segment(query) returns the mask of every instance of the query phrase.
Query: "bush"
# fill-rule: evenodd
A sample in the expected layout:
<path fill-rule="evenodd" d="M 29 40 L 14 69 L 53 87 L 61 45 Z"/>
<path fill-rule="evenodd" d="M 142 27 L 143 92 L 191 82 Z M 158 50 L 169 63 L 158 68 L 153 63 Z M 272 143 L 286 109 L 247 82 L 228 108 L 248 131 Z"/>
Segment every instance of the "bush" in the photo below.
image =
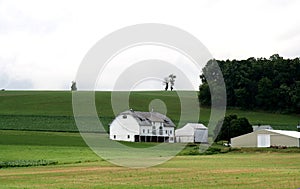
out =
<path fill-rule="evenodd" d="M 59 163 L 56 161 L 40 160 L 17 160 L 15 161 L 0 161 L 0 168 L 17 167 L 23 167 L 36 166 L 40 166 L 55 165 Z"/>

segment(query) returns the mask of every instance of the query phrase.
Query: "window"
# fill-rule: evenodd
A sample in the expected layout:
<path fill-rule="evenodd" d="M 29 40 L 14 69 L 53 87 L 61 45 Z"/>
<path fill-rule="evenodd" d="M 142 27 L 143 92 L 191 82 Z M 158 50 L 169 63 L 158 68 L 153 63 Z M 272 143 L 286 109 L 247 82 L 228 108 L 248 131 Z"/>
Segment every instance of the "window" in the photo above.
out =
<path fill-rule="evenodd" d="M 155 135 L 156 135 L 156 127 L 154 125 L 152 128 L 152 134 Z"/>
<path fill-rule="evenodd" d="M 140 117 L 137 118 L 141 121 L 145 121 L 145 119 Z"/>
<path fill-rule="evenodd" d="M 113 139 L 116 139 L 116 135 L 112 136 L 115 138 Z"/>
<path fill-rule="evenodd" d="M 145 129 L 143 129 L 143 133 L 145 133 Z"/>
<path fill-rule="evenodd" d="M 164 122 L 168 124 L 170 123 L 168 120 L 164 119 Z"/>
<path fill-rule="evenodd" d="M 150 130 L 148 128 L 148 133 L 150 133 Z"/>
<path fill-rule="evenodd" d="M 130 135 L 128 135 L 127 137 L 129 140 L 130 136 Z"/>
<path fill-rule="evenodd" d="M 159 130 L 159 135 L 163 135 L 163 129 L 160 125 Z"/>
<path fill-rule="evenodd" d="M 168 134 L 168 130 L 165 130 L 165 134 Z"/>
<path fill-rule="evenodd" d="M 172 134 L 172 130 L 170 130 L 170 134 Z"/>

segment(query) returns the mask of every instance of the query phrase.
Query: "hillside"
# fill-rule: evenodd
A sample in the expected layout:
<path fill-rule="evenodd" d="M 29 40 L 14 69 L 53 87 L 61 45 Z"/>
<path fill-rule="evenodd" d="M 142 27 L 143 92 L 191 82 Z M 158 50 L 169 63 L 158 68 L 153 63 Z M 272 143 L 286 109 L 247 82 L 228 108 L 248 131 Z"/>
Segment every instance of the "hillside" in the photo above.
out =
<path fill-rule="evenodd" d="M 0 91 L 0 129 L 25 130 L 63 131 L 76 132 L 77 128 L 74 121 L 72 107 L 72 93 L 69 91 Z M 159 99 L 166 103 L 167 109 L 167 115 L 177 124 L 180 117 L 180 100 L 176 92 L 162 91 L 154 91 L 149 92 L 131 92 L 129 99 L 129 106 L 136 110 L 145 111 L 149 111 L 149 103 L 155 99 Z M 278 129 L 282 129 L 295 130 L 300 117 L 296 115 L 278 114 L 265 112 L 251 111 L 244 111 L 237 109 L 229 109 L 226 114 L 236 114 L 240 117 L 244 117 L 248 118 L 251 124 L 269 124 Z M 114 116 L 111 106 L 111 92 L 96 92 L 95 95 L 97 111 L 101 121 L 106 127 L 113 120 Z M 201 113 L 199 121 L 206 124 L 209 120 L 210 110 L 209 108 L 201 107 Z M 197 103 L 191 96 L 192 92 L 187 91 L 182 93 L 181 98 L 186 98 L 191 107 Z M 125 92 L 117 92 L 115 95 L 121 99 Z"/>

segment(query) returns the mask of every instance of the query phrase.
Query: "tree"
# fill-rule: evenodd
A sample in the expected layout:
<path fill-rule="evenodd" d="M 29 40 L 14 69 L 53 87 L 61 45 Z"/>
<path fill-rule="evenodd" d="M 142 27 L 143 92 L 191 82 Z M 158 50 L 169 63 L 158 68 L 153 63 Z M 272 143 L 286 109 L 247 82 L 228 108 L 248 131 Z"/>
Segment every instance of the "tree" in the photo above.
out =
<path fill-rule="evenodd" d="M 220 120 L 216 127 L 214 132 L 216 137 L 215 140 L 216 141 L 227 140 L 229 144 L 230 143 L 230 139 L 234 137 L 249 133 L 253 131 L 252 125 L 249 122 L 246 118 L 238 118 L 237 115 L 229 115 L 225 117 L 223 121 L 223 124 L 221 125 L 222 122 Z"/>
<path fill-rule="evenodd" d="M 172 74 L 170 74 L 169 77 L 169 79 L 171 87 L 170 86 L 171 90 L 172 92 L 173 90 L 173 89 L 175 82 L 176 75 Z"/>
<path fill-rule="evenodd" d="M 211 96 L 209 86 L 207 83 L 202 84 L 204 85 L 200 85 L 199 89 L 200 91 L 198 97 L 201 104 L 202 105 L 206 106 L 210 106 L 211 104 Z"/>
<path fill-rule="evenodd" d="M 77 91 L 77 89 L 76 82 L 74 81 L 72 81 L 71 87 L 71 91 Z"/>
<path fill-rule="evenodd" d="M 258 106 L 264 109 L 268 109 L 272 107 L 272 97 L 274 97 L 273 94 L 274 89 L 272 85 L 272 81 L 267 77 L 263 77 L 258 83 L 258 95 L 257 93 L 256 98 Z"/>
<path fill-rule="evenodd" d="M 207 62 L 206 66 L 202 69 L 203 74 L 200 77 L 203 87 L 200 87 L 200 94 L 197 98 L 204 100 L 199 102 L 201 103 L 199 104 L 203 104 L 205 105 L 210 104 L 216 108 L 219 107 L 221 108 L 226 106 L 226 99 L 224 98 L 226 94 L 226 91 L 222 73 L 216 60 L 212 59 Z M 204 93 L 203 97 L 201 93 L 201 88 Z"/>
<path fill-rule="evenodd" d="M 169 83 L 170 84 L 170 88 L 172 92 L 175 82 L 176 75 L 172 74 L 168 75 L 170 76 L 164 78 L 163 85 L 165 85 L 165 91 L 167 91 L 169 87 Z"/>
<path fill-rule="evenodd" d="M 299 114 L 300 112 L 300 81 L 296 81 L 293 92 L 291 97 L 292 105 L 293 103 L 294 112 Z"/>
<path fill-rule="evenodd" d="M 167 77 L 165 77 L 163 83 L 164 86 L 165 84 L 165 91 L 169 90 L 168 89 L 169 83 L 169 78 Z"/>
<path fill-rule="evenodd" d="M 200 89 L 199 98 L 200 104 L 210 105 L 210 103 L 218 100 L 210 98 L 218 97 L 220 86 L 218 82 L 223 74 L 224 81 L 226 85 L 227 106 L 248 109 L 262 109 L 276 112 L 291 113 L 300 113 L 300 98 L 299 96 L 300 86 L 296 83 L 300 81 L 300 58 L 289 59 L 285 59 L 277 54 L 273 54 L 270 58 L 254 58 L 252 57 L 245 60 L 209 60 L 204 68 L 200 77 L 202 82 L 199 88 Z M 216 69 L 216 65 L 219 65 L 221 72 Z"/>

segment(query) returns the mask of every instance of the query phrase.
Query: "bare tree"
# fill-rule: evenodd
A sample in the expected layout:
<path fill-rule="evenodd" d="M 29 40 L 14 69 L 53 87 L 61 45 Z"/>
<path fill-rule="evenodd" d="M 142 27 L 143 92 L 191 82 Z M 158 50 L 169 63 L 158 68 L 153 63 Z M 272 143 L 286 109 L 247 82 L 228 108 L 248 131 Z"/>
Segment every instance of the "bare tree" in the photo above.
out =
<path fill-rule="evenodd" d="M 169 86 L 169 78 L 167 77 L 165 77 L 163 83 L 164 86 L 165 84 L 165 91 L 167 91 Z"/>
<path fill-rule="evenodd" d="M 76 82 L 74 81 L 72 81 L 71 87 L 71 91 L 77 91 L 77 89 Z"/>
<path fill-rule="evenodd" d="M 172 74 L 169 75 L 169 80 L 171 87 L 170 86 L 171 90 L 172 92 L 173 90 L 173 89 L 175 82 L 176 75 Z"/>

